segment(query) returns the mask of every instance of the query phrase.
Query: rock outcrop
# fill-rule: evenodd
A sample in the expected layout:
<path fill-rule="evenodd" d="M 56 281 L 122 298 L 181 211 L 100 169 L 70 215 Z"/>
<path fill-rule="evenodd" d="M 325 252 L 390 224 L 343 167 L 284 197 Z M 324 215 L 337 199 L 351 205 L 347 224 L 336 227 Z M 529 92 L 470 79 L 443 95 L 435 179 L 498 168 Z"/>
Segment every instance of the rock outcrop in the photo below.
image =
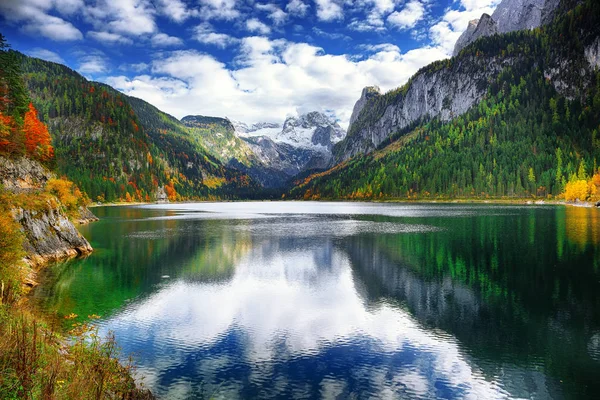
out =
<path fill-rule="evenodd" d="M 585 56 L 592 70 L 596 70 L 600 69 L 600 38 L 596 38 L 596 40 L 584 50 Z"/>
<path fill-rule="evenodd" d="M 30 265 L 35 266 L 62 259 L 91 253 L 93 249 L 89 243 L 78 231 L 65 212 L 58 199 L 42 192 L 48 180 L 54 175 L 36 161 L 27 158 L 11 159 L 0 157 L 0 181 L 5 191 L 22 196 L 31 197 L 37 196 L 30 206 L 25 206 L 18 202 L 10 207 L 14 219 L 21 225 L 21 229 L 25 237 L 24 247 L 27 254 L 25 261 Z M 86 207 L 80 207 L 77 219 L 80 224 L 98 220 Z"/>
<path fill-rule="evenodd" d="M 334 163 L 338 164 L 356 155 L 370 152 L 395 133 L 421 120 L 438 117 L 443 121 L 448 121 L 455 117 L 463 114 L 483 98 L 489 85 L 489 79 L 516 61 L 512 58 L 497 59 L 496 58 L 463 57 L 446 68 L 426 68 L 417 73 L 405 87 L 385 94 L 375 107 L 372 101 L 367 104 L 357 120 L 351 125 L 347 137 L 334 147 Z"/>
<path fill-rule="evenodd" d="M 24 245 L 27 254 L 26 261 L 31 265 L 40 265 L 63 259 L 91 253 L 93 249 L 87 240 L 80 234 L 59 205 L 49 201 L 46 208 L 39 210 L 27 210 L 19 207 L 12 210 L 13 217 L 21 226 L 26 238 Z"/>
<path fill-rule="evenodd" d="M 354 106 L 349 123 L 348 130 L 349 130 L 351 125 L 357 120 L 361 112 L 370 99 L 377 97 L 381 95 L 381 89 L 377 86 L 368 86 L 362 89 L 361 96 Z"/>
<path fill-rule="evenodd" d="M 0 157 L 0 182 L 5 190 L 13 192 L 22 192 L 35 191 L 39 190 L 45 186 L 47 182 L 53 175 L 48 171 L 39 163 L 30 159 L 24 157 L 14 160 Z"/>
<path fill-rule="evenodd" d="M 561 0 L 503 0 L 496 8 L 491 17 L 487 14 L 483 14 L 479 20 L 470 21 L 466 31 L 460 36 L 454 48 L 453 55 L 456 56 L 462 49 L 481 37 L 491 36 L 498 33 L 505 33 L 517 31 L 534 29 L 544 24 L 551 22 L 555 10 L 558 6 Z"/>
<path fill-rule="evenodd" d="M 489 14 L 483 14 L 480 19 L 476 19 L 469 22 L 467 30 L 461 35 L 456 43 L 453 54 L 455 56 L 465 47 L 481 37 L 490 36 L 498 33 L 498 26 Z"/>
<path fill-rule="evenodd" d="M 542 23 L 542 14 L 550 12 L 546 7 L 547 2 L 549 7 L 554 4 L 545 0 L 503 0 L 496 8 L 492 16 L 498 27 L 498 32 L 503 33 L 532 29 L 539 27 Z"/>

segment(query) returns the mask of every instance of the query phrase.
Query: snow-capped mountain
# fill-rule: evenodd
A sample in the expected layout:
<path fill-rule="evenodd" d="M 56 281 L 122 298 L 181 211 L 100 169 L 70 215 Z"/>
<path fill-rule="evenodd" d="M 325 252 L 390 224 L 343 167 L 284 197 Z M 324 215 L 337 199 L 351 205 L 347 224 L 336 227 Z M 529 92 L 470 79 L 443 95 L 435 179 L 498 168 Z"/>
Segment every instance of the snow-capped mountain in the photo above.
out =
<path fill-rule="evenodd" d="M 242 138 L 265 136 L 277 143 L 284 143 L 294 147 L 306 149 L 311 149 L 322 152 L 330 152 L 333 145 L 343 139 L 346 135 L 346 131 L 324 114 L 316 111 L 294 117 L 288 117 L 285 121 L 283 125 L 272 123 L 263 122 L 251 125 L 236 121 L 231 121 L 237 135 Z"/>
<path fill-rule="evenodd" d="M 345 130 L 325 115 L 315 111 L 295 117 L 288 117 L 282 125 L 274 123 L 263 122 L 250 125 L 237 121 L 230 121 L 235 131 L 235 135 L 245 142 L 260 162 L 268 170 L 260 170 L 260 181 L 267 186 L 278 185 L 281 180 L 281 175 L 276 179 L 275 175 L 271 174 L 273 179 L 269 179 L 267 171 L 281 173 L 289 179 L 305 171 L 327 168 L 332 159 L 332 149 L 334 144 L 342 140 L 346 135 Z M 248 171 L 252 176 L 253 170 Z"/>

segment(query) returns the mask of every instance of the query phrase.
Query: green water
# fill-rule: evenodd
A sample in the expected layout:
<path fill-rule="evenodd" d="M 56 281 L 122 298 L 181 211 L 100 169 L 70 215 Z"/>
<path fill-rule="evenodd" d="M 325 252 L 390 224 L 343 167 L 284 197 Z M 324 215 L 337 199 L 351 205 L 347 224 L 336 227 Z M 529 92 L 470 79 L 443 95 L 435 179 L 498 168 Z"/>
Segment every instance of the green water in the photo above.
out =
<path fill-rule="evenodd" d="M 593 398 L 600 395 L 600 211 L 594 209 L 544 206 L 412 205 L 277 202 L 273 203 L 215 203 L 95 208 L 99 222 L 80 228 L 96 250 L 90 257 L 57 264 L 47 270 L 43 285 L 33 294 L 43 308 L 60 316 L 75 313 L 81 321 L 93 313 L 101 316 L 98 327 L 102 333 L 113 331 L 125 354 L 133 353 L 146 385 L 162 398 Z"/>

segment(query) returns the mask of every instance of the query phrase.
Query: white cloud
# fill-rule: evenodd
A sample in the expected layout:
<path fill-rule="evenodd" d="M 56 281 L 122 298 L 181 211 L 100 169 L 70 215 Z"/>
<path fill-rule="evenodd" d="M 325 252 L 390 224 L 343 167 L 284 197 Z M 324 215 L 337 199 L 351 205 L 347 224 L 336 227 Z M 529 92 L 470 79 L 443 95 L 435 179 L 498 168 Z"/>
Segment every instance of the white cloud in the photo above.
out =
<path fill-rule="evenodd" d="M 256 18 L 252 18 L 246 21 L 246 28 L 249 32 L 262 34 L 264 35 L 268 35 L 271 31 L 270 27 L 269 27 L 265 24 Z"/>
<path fill-rule="evenodd" d="M 157 4 L 157 8 L 161 14 L 178 23 L 180 23 L 192 16 L 197 16 L 197 11 L 188 9 L 185 3 L 180 0 L 158 0 L 156 4 Z"/>
<path fill-rule="evenodd" d="M 300 17 L 304 17 L 309 9 L 309 5 L 306 4 L 300 0 L 292 0 L 287 4 L 286 9 L 290 15 L 292 15 Z"/>
<path fill-rule="evenodd" d="M 121 70 L 129 70 L 133 71 L 137 73 L 140 73 L 149 69 L 150 66 L 146 63 L 142 62 L 138 63 L 132 64 L 123 64 L 118 68 Z"/>
<path fill-rule="evenodd" d="M 496 6 L 502 0 L 461 0 L 461 10 L 448 9 L 439 22 L 429 28 L 429 36 L 435 46 L 442 48 L 448 55 L 452 54 L 455 43 L 462 33 L 467 29 L 468 23 L 471 20 L 480 18 L 483 13 L 492 14 Z"/>
<path fill-rule="evenodd" d="M 164 33 L 156 33 L 151 39 L 152 46 L 157 47 L 175 47 L 183 45 L 183 40 L 177 37 L 171 36 Z"/>
<path fill-rule="evenodd" d="M 201 7 L 198 13 L 200 17 L 206 20 L 216 19 L 221 20 L 232 20 L 237 18 L 241 15 L 239 11 L 236 7 L 236 0 L 198 0 Z"/>
<path fill-rule="evenodd" d="M 163 55 L 152 63 L 152 73 L 161 76 L 160 80 L 144 78 L 122 81 L 118 88 L 128 94 L 145 99 L 164 111 L 179 117 L 191 114 L 200 114 L 226 117 L 249 122 L 268 120 L 281 122 L 287 115 L 296 113 L 298 109 L 333 110 L 343 125 L 347 124 L 354 104 L 365 85 L 379 85 L 384 91 L 400 86 L 421 67 L 431 62 L 445 57 L 445 53 L 438 48 L 426 48 L 414 50 L 401 54 L 396 46 L 388 44 L 370 47 L 371 55 L 365 59 L 356 61 L 347 56 L 326 54 L 321 48 L 304 43 L 296 43 L 283 40 L 270 40 L 265 37 L 251 37 L 241 40 L 240 52 L 235 63 L 236 69 L 221 63 L 211 56 L 193 51 L 178 51 Z"/>
<path fill-rule="evenodd" d="M 425 13 L 425 9 L 423 5 L 417 0 L 412 0 L 408 3 L 407 3 L 401 11 L 396 11 L 388 16 L 387 21 L 391 25 L 400 29 L 408 29 L 414 27 L 423 17 Z"/>
<path fill-rule="evenodd" d="M 199 42 L 204 44 L 217 46 L 218 47 L 225 48 L 239 41 L 238 39 L 226 34 L 220 33 L 215 32 L 214 29 L 210 23 L 205 22 L 197 26 L 194 30 L 194 34 L 193 38 Z"/>
<path fill-rule="evenodd" d="M 2 0 L 0 3 L 0 13 L 7 22 L 12 25 L 18 25 L 22 31 L 33 36 L 43 36 L 56 41 L 67 41 L 80 40 L 84 37 L 79 30 L 69 22 L 57 16 L 51 14 L 55 5 L 51 0 Z M 61 8 L 64 12 L 76 10 L 77 2 L 66 2 L 58 1 L 56 6 Z"/>
<path fill-rule="evenodd" d="M 261 11 L 266 11 L 268 14 L 268 18 L 271 19 L 276 26 L 282 25 L 287 20 L 288 16 L 283 10 L 274 4 L 255 4 L 254 8 Z"/>
<path fill-rule="evenodd" d="M 78 11 L 82 9 L 84 5 L 84 0 L 54 0 L 54 4 L 56 8 L 61 14 L 66 15 L 71 15 Z"/>
<path fill-rule="evenodd" d="M 109 32 L 101 31 L 89 31 L 86 35 L 91 38 L 104 44 L 108 44 L 110 45 L 119 43 L 124 44 L 133 44 L 132 40 L 123 36 L 119 34 Z"/>
<path fill-rule="evenodd" d="M 61 56 L 55 52 L 46 49 L 40 48 L 35 48 L 27 52 L 28 55 L 34 57 L 49 61 L 58 63 L 65 64 L 65 60 Z"/>
<path fill-rule="evenodd" d="M 93 55 L 88 55 L 81 58 L 79 66 L 77 69 L 81 74 L 100 74 L 108 72 L 109 68 L 105 57 L 95 54 L 91 54 Z"/>
<path fill-rule="evenodd" d="M 337 0 L 315 0 L 317 7 L 317 16 L 319 20 L 326 21 L 340 20 L 344 18 L 343 3 L 338 3 Z"/>
<path fill-rule="evenodd" d="M 96 0 L 95 5 L 86 7 L 84 13 L 88 22 L 95 26 L 97 30 L 110 31 L 115 33 L 133 36 L 137 37 L 141 35 L 153 33 L 157 30 L 156 24 L 154 19 L 156 11 L 153 5 L 147 0 Z"/>

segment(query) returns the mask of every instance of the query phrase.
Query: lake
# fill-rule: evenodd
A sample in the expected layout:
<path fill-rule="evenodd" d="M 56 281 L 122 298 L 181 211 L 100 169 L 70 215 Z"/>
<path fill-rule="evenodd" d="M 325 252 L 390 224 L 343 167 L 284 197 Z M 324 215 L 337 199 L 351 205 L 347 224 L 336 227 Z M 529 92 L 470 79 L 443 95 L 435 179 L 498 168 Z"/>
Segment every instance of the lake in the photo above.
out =
<path fill-rule="evenodd" d="M 33 295 L 42 308 L 60 316 L 76 313 L 80 322 L 93 313 L 102 317 L 96 322 L 103 336 L 112 330 L 125 355 L 133 354 L 144 384 L 162 399 L 213 398 L 386 399 L 405 398 L 537 398 L 591 398 L 600 395 L 600 210 L 554 206 L 526 206 L 291 202 L 247 202 L 150 205 L 94 208 L 101 221 L 80 228 L 96 250 L 90 257 L 55 264 L 45 271 L 44 282 Z"/>

